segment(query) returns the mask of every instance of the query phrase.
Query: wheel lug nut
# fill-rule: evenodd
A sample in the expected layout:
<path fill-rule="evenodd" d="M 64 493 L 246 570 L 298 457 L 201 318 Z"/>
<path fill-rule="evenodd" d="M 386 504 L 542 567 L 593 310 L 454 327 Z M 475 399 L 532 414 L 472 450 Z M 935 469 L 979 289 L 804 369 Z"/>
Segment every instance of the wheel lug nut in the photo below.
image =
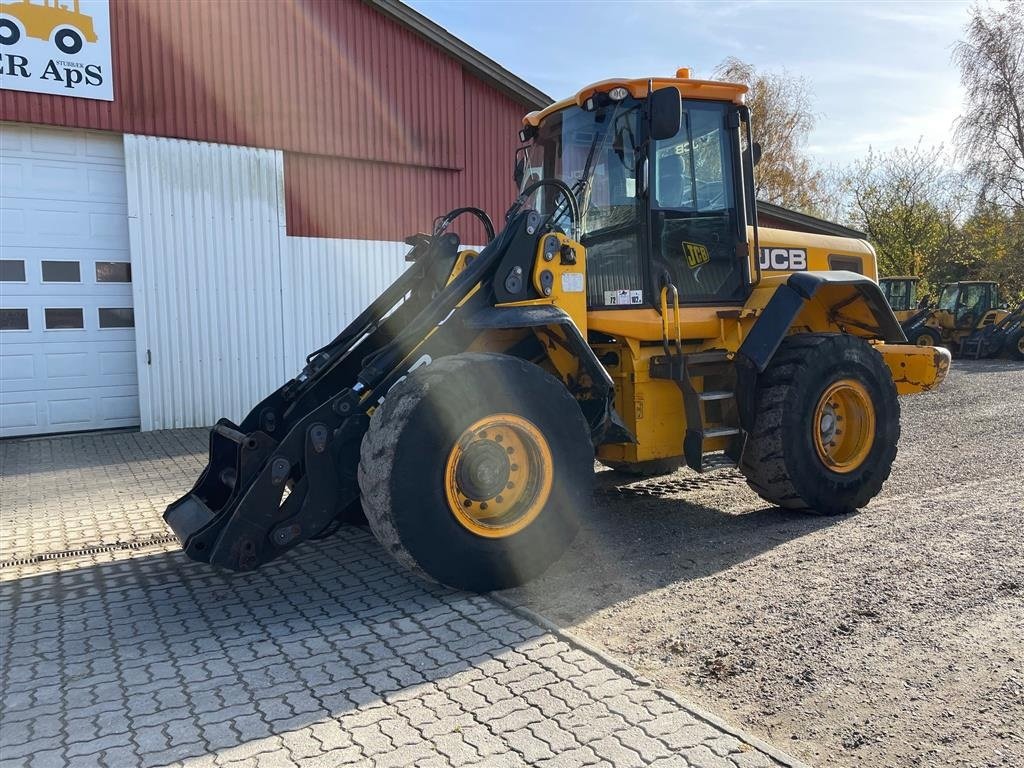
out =
<path fill-rule="evenodd" d="M 480 509 L 482 510 L 486 510 L 488 507 L 488 506 L 487 502 L 482 502 L 480 505 Z"/>
<path fill-rule="evenodd" d="M 518 471 L 519 468 L 517 464 L 512 464 L 511 467 L 511 471 Z"/>
<path fill-rule="evenodd" d="M 500 494 L 495 497 L 495 502 L 499 504 L 503 502 L 503 498 Z"/>
<path fill-rule="evenodd" d="M 511 455 L 512 454 L 514 453 L 514 448 L 510 446 L 506 448 L 506 452 Z"/>
<path fill-rule="evenodd" d="M 510 482 L 509 482 L 506 487 L 509 491 L 510 490 L 514 488 L 514 483 Z"/>

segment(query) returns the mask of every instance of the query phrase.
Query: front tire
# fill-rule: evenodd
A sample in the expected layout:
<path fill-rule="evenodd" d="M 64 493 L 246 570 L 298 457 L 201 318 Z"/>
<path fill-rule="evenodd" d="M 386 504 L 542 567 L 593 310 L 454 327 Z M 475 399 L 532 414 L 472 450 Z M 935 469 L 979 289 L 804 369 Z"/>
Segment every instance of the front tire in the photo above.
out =
<path fill-rule="evenodd" d="M 900 432 L 900 409 L 893 377 L 881 356 L 865 340 L 846 334 L 803 334 L 787 337 L 758 382 L 756 418 L 739 465 L 750 486 L 764 499 L 780 507 L 827 515 L 847 513 L 866 505 L 878 493 L 891 472 Z"/>
<path fill-rule="evenodd" d="M 915 345 L 920 347 L 927 346 L 937 347 L 941 345 L 941 337 L 939 333 L 930 327 L 923 327 L 911 333 L 909 340 Z"/>
<path fill-rule="evenodd" d="M 589 427 L 578 405 L 562 383 L 535 365 L 506 355 L 472 353 L 450 356 L 415 371 L 389 391 L 383 404 L 375 411 L 362 444 L 359 474 L 363 511 L 374 534 L 396 560 L 424 576 L 451 586 L 477 592 L 511 588 L 538 576 L 560 557 L 577 533 L 579 511 L 589 505 L 593 481 L 593 451 Z"/>

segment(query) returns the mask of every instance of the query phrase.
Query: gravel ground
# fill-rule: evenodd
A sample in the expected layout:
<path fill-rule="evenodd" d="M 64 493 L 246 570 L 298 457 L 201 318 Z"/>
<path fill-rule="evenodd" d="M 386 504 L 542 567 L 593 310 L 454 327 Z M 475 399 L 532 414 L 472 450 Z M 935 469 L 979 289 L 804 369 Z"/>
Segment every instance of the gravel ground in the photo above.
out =
<path fill-rule="evenodd" d="M 597 504 L 570 553 L 541 579 L 506 595 L 570 629 L 653 678 L 817 766 L 1021 766 L 1024 760 L 1024 487 L 1024 364 L 1000 361 L 959 362 L 939 391 L 903 399 L 903 436 L 893 473 L 881 496 L 855 516 L 813 518 L 767 507 L 731 469 L 700 476 L 683 469 L 663 481 L 636 482 L 602 471 Z"/>

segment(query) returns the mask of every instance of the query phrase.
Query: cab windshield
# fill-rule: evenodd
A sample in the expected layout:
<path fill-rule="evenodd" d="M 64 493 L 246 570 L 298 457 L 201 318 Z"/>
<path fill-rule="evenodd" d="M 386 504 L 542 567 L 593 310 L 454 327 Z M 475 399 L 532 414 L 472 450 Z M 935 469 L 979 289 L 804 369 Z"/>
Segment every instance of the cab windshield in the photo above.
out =
<path fill-rule="evenodd" d="M 593 309 L 616 308 L 625 305 L 656 306 L 662 285 L 673 284 L 688 303 L 734 301 L 743 298 L 743 262 L 735 240 L 742 211 L 737 206 L 733 180 L 738 131 L 728 123 L 730 105 L 712 101 L 682 100 L 680 126 L 676 135 L 648 143 L 642 101 L 630 97 L 590 112 L 574 106 L 546 116 L 526 154 L 523 190 L 541 179 L 560 179 L 574 191 L 581 215 L 575 231 L 560 193 L 549 187 L 540 187 L 532 205 L 587 248 L 587 305 Z M 651 168 L 644 174 L 645 157 Z"/>
<path fill-rule="evenodd" d="M 939 299 L 938 306 L 939 310 L 955 311 L 957 307 L 957 300 L 959 293 L 959 285 L 955 284 L 951 284 L 944 287 Z"/>
<path fill-rule="evenodd" d="M 591 112 L 572 106 L 550 116 L 541 124 L 537 137 L 527 151 L 527 170 L 524 176 L 523 189 L 540 179 L 556 178 L 566 183 L 576 195 L 581 215 L 578 234 L 582 236 L 633 221 L 636 215 L 636 180 L 640 102 L 630 98 Z M 540 212 L 555 215 L 555 224 L 568 232 L 571 226 L 564 201 L 551 188 L 540 188 L 534 205 Z"/>

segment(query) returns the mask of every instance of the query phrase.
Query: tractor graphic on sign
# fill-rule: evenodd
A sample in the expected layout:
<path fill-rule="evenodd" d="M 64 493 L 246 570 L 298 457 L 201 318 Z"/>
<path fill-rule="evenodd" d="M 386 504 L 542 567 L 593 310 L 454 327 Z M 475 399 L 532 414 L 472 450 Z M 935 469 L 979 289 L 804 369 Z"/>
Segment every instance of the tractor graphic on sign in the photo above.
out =
<path fill-rule="evenodd" d="M 93 43 L 97 41 L 91 16 L 81 13 L 79 0 L 71 0 L 71 7 L 59 0 L 16 0 L 12 2 L 0 4 L 0 45 L 14 45 L 24 36 L 53 42 L 59 50 L 68 55 L 78 54 L 86 41 Z"/>

